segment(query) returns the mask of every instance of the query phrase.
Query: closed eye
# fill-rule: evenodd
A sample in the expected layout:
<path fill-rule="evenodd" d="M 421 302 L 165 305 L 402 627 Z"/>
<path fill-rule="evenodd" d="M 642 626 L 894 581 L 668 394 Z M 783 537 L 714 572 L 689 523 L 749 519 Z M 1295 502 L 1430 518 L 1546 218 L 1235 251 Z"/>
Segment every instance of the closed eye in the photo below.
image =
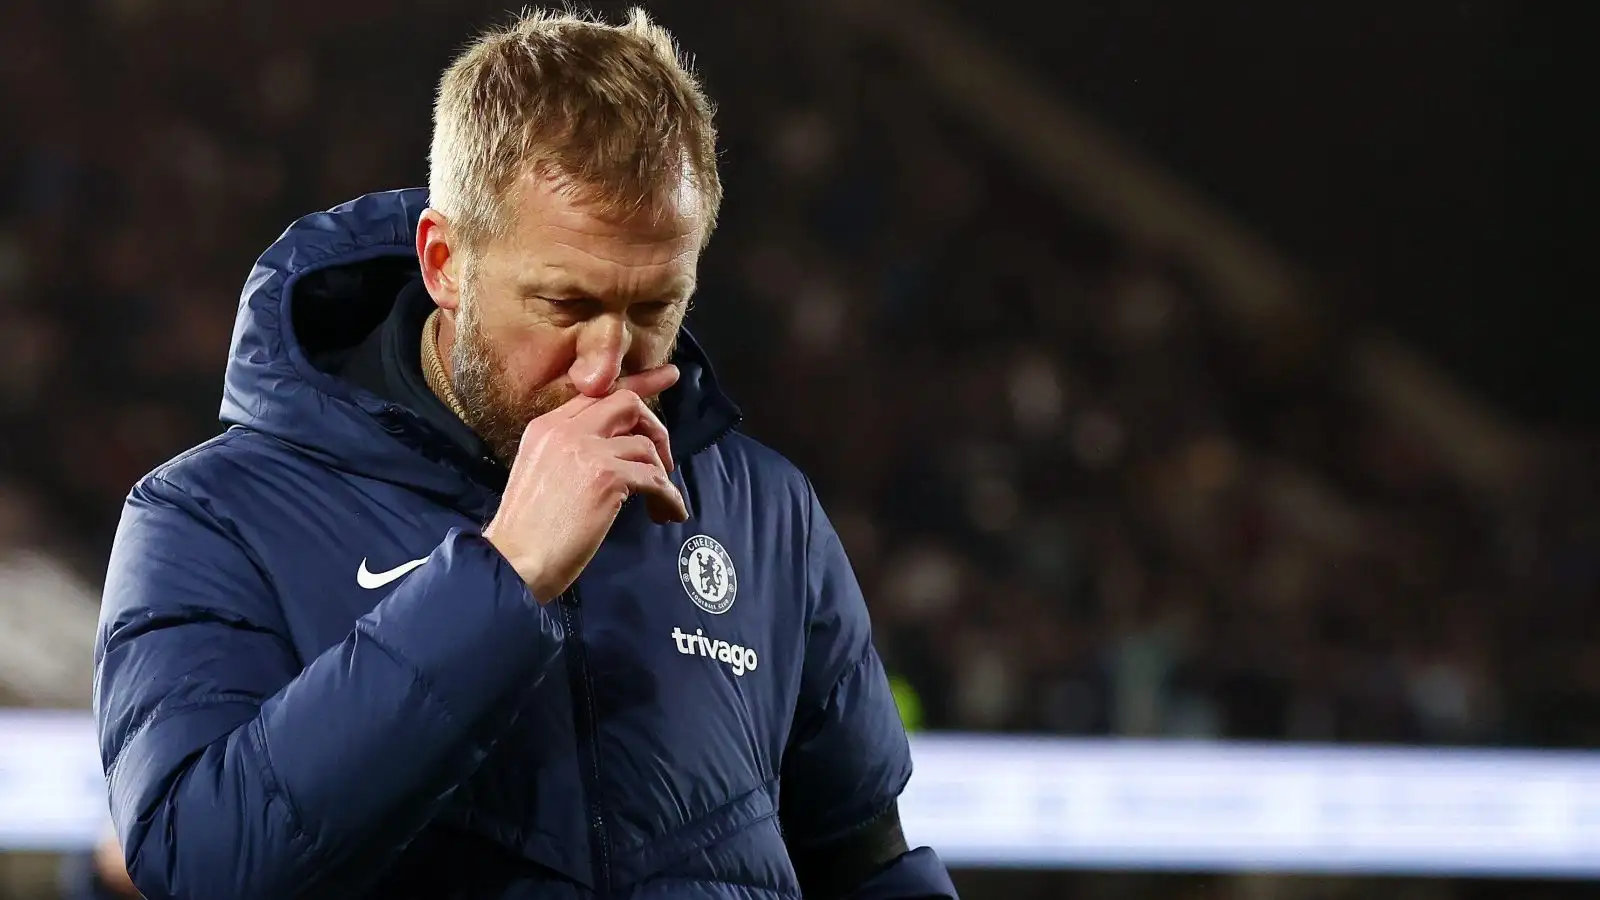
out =
<path fill-rule="evenodd" d="M 557 298 L 540 296 L 536 298 L 556 314 L 564 318 L 575 319 L 582 319 L 590 317 L 599 311 L 601 304 L 594 300 L 586 298 Z"/>
<path fill-rule="evenodd" d="M 582 321 L 601 314 L 605 309 L 605 304 L 598 299 L 583 297 L 564 298 L 534 295 L 534 299 L 559 318 L 571 321 Z M 637 323 L 647 325 L 657 324 L 665 320 L 676 306 L 684 305 L 685 301 L 664 300 L 639 302 L 628 305 L 626 314 Z"/>

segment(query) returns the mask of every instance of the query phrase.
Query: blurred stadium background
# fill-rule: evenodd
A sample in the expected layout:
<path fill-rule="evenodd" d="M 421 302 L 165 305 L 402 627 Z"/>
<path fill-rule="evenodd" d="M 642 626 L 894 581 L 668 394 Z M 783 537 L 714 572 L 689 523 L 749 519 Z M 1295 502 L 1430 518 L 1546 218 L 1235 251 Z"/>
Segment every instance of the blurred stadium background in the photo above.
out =
<path fill-rule="evenodd" d="M 969 0 L 660 0 L 645 5 L 692 50 L 721 109 L 727 201 L 691 321 L 751 417 L 747 428 L 803 465 L 830 506 L 872 604 L 880 648 L 896 677 L 921 768 L 905 804 L 909 835 L 945 853 L 967 898 L 1556 898 L 1600 895 L 1600 676 L 1600 477 L 1596 179 L 1592 6 L 1477 0 L 1444 3 L 1098 2 L 1006 7 Z M 214 431 L 221 373 L 240 283 L 254 257 L 294 217 L 370 190 L 423 183 L 432 83 L 453 49 L 506 6 L 479 0 L 4 0 L 0 14 L 0 432 L 0 812 L 0 899 L 57 897 L 59 868 L 101 835 L 104 802 L 87 714 L 98 582 L 122 495 L 142 472 Z"/>

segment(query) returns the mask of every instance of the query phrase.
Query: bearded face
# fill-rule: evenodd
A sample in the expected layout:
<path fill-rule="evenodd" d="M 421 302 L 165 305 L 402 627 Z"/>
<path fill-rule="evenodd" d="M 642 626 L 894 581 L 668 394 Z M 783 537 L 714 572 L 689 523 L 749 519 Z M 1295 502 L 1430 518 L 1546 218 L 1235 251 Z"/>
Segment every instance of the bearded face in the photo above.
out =
<path fill-rule="evenodd" d="M 523 375 L 513 361 L 514 346 L 509 353 L 498 345 L 482 319 L 485 302 L 473 277 L 463 281 L 449 363 L 452 386 L 474 432 L 488 445 L 497 460 L 508 467 L 515 458 L 522 434 L 529 422 L 560 407 L 581 393 L 571 380 L 564 378 L 541 382 Z M 679 328 L 675 322 L 665 344 L 656 342 L 650 353 L 624 359 L 617 376 L 632 374 L 670 362 Z M 660 397 L 645 397 L 645 403 L 660 414 Z"/>
<path fill-rule="evenodd" d="M 613 393 L 620 378 L 669 363 L 696 283 L 697 264 L 705 233 L 701 197 L 687 177 L 679 187 L 622 214 L 558 179 L 529 172 L 508 191 L 505 228 L 471 248 L 438 210 L 424 210 L 416 237 L 425 285 L 441 311 L 439 345 L 465 419 L 503 464 L 511 465 L 528 422 L 581 395 L 598 399 Z"/>

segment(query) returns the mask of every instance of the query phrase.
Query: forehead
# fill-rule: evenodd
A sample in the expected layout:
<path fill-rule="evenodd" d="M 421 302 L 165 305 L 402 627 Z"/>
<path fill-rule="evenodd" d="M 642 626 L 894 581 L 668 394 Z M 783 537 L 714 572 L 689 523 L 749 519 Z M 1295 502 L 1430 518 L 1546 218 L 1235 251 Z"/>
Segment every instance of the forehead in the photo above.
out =
<path fill-rule="evenodd" d="M 703 228 L 699 199 L 687 182 L 652 208 L 627 215 L 616 215 L 559 180 L 530 173 L 522 178 L 506 210 L 512 218 L 504 238 L 497 242 L 501 264 L 525 276 L 556 269 L 568 277 L 597 282 L 597 288 L 618 279 L 634 282 L 692 277 L 698 258 Z"/>

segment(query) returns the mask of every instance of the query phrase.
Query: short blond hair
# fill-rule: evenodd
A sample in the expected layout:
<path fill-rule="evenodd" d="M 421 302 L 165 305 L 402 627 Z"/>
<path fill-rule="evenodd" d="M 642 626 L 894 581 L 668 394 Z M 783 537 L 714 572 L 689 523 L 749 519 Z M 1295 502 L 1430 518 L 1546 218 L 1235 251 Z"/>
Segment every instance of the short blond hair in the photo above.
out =
<path fill-rule="evenodd" d="M 430 205 L 445 215 L 467 247 L 480 247 L 506 232 L 509 193 L 517 180 L 528 172 L 559 179 L 606 214 L 628 215 L 657 205 L 680 191 L 686 176 L 700 197 L 704 241 L 710 235 L 723 194 L 716 164 L 714 109 L 669 32 L 652 22 L 643 9 L 633 8 L 622 25 L 609 25 L 590 14 L 527 10 L 508 26 L 483 33 L 443 73 L 435 103 L 429 179 Z"/>

